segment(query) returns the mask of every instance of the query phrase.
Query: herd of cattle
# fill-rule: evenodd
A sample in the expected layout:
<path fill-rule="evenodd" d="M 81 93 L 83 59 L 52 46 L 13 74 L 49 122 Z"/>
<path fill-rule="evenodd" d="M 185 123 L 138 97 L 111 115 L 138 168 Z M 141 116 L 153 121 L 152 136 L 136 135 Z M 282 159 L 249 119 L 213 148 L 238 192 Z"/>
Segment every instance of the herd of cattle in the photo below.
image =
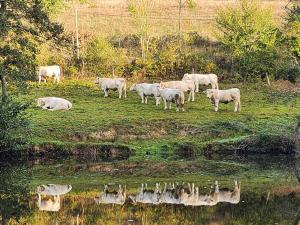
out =
<path fill-rule="evenodd" d="M 220 202 L 228 202 L 234 204 L 240 203 L 240 185 L 235 179 L 233 192 L 227 189 L 220 189 L 217 181 L 215 182 L 213 190 L 208 194 L 201 194 L 198 187 L 193 184 L 168 184 L 170 185 L 165 184 L 163 189 L 160 188 L 160 184 L 158 182 L 155 189 L 148 189 L 147 184 L 142 184 L 140 191 L 136 194 L 127 196 L 126 186 L 119 185 L 118 191 L 109 191 L 107 185 L 105 185 L 103 192 L 100 193 L 99 197 L 94 198 L 96 204 L 114 204 L 123 205 L 127 200 L 135 204 L 137 203 L 152 204 L 156 205 L 161 204 L 175 204 L 189 206 L 213 206 Z M 40 185 L 37 189 L 38 198 L 37 205 L 40 211 L 59 211 L 61 206 L 60 201 L 60 196 L 66 194 L 72 189 L 72 185 L 59 185 L 50 184 L 46 185 Z M 53 196 L 53 199 L 50 198 L 42 200 L 42 195 Z"/>
<path fill-rule="evenodd" d="M 182 80 L 178 81 L 172 81 L 156 83 L 145 83 L 133 84 L 130 89 L 130 91 L 136 91 L 139 96 L 140 96 L 142 103 L 148 104 L 148 97 L 153 96 L 156 101 L 156 107 L 160 104 L 161 98 L 164 103 L 164 109 L 171 109 L 171 103 L 176 103 L 176 111 L 180 110 L 184 111 L 185 97 L 186 92 L 188 95 L 188 101 L 195 101 L 195 92 L 199 92 L 199 85 L 211 85 L 212 88 L 205 91 L 204 92 L 214 106 L 217 112 L 219 108 L 219 103 L 225 103 L 234 102 L 234 112 L 241 111 L 240 92 L 239 88 L 233 88 L 225 90 L 220 90 L 219 88 L 217 75 L 213 74 L 184 74 Z M 94 84 L 98 84 L 104 93 L 104 97 L 108 97 L 109 91 L 112 90 L 117 90 L 119 94 L 119 98 L 127 98 L 127 82 L 125 78 L 101 78 L 97 77 Z M 73 106 L 68 100 L 56 97 L 37 98 L 37 106 L 53 111 L 54 110 L 68 110 Z M 61 76 L 61 70 L 59 66 L 56 65 L 52 66 L 43 66 L 38 69 L 38 76 L 39 84 L 43 79 L 46 83 L 46 78 L 54 77 L 54 82 L 59 83 Z"/>

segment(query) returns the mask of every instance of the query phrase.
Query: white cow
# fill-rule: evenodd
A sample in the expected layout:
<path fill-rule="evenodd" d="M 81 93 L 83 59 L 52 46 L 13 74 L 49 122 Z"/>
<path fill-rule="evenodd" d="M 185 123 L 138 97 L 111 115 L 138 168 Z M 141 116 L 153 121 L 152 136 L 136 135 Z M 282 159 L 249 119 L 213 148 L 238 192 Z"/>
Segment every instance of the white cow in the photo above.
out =
<path fill-rule="evenodd" d="M 195 85 L 193 81 L 191 80 L 187 80 L 185 81 L 175 81 L 161 82 L 160 84 L 161 88 L 167 88 L 178 89 L 184 92 L 188 92 L 189 94 L 188 101 L 192 100 L 193 102 L 195 99 Z"/>
<path fill-rule="evenodd" d="M 165 186 L 161 194 L 160 199 L 160 203 L 173 204 L 181 204 L 180 197 L 181 192 L 181 188 L 177 183 L 176 188 L 174 184 L 173 185 L 169 184 L 169 188 L 167 188 L 167 184 L 165 182 Z"/>
<path fill-rule="evenodd" d="M 60 197 L 59 195 L 55 195 L 53 200 L 50 198 L 46 200 L 42 200 L 41 194 L 38 194 L 38 198 L 37 205 L 40 211 L 51 211 L 55 212 L 59 211 L 61 207 L 60 202 Z"/>
<path fill-rule="evenodd" d="M 121 185 L 119 185 L 119 189 L 117 193 L 117 191 L 114 191 L 110 192 L 107 185 L 106 184 L 102 193 L 101 193 L 99 197 L 97 197 L 94 199 L 97 204 L 117 204 L 122 205 L 125 203 L 126 199 L 126 187 L 125 185 L 122 189 Z"/>
<path fill-rule="evenodd" d="M 138 84 L 133 84 L 130 89 L 130 91 L 137 91 L 138 95 L 142 98 L 142 103 L 148 104 L 147 103 L 148 96 L 154 96 L 156 100 L 156 105 L 157 107 L 160 103 L 160 94 L 159 92 L 160 84 L 158 83 L 151 84 L 147 83 L 142 83 Z"/>
<path fill-rule="evenodd" d="M 219 105 L 219 103 L 224 103 L 226 104 L 230 102 L 233 102 L 235 107 L 234 110 L 234 112 L 240 111 L 241 109 L 240 94 L 240 90 L 237 88 L 231 88 L 233 89 L 224 90 L 212 89 L 208 89 L 205 91 L 204 92 L 209 99 L 210 99 L 212 103 L 215 107 L 215 111 L 218 111 Z"/>
<path fill-rule="evenodd" d="M 159 188 L 159 184 L 156 184 L 156 189 L 154 190 L 149 190 L 147 189 L 147 185 L 146 183 L 145 187 L 143 183 L 140 192 L 134 196 L 129 196 L 129 197 L 133 202 L 134 203 L 142 203 L 151 204 L 155 204 L 155 205 L 160 203 L 160 198 L 161 192 Z"/>
<path fill-rule="evenodd" d="M 40 98 L 36 99 L 37 105 L 38 107 L 42 107 L 44 109 L 51 110 L 49 111 L 62 110 L 68 110 L 72 108 L 72 103 L 65 99 L 56 97 L 43 97 L 45 98 Z"/>
<path fill-rule="evenodd" d="M 191 74 L 185 73 L 182 79 L 183 80 L 193 80 L 195 84 L 196 90 L 196 92 L 199 92 L 199 85 L 207 85 L 211 84 L 213 90 L 214 89 L 218 89 L 218 79 L 217 75 L 213 74 Z"/>
<path fill-rule="evenodd" d="M 234 182 L 234 190 L 232 191 L 225 189 L 219 189 L 219 186 L 217 180 L 215 183 L 216 190 L 215 195 L 216 200 L 217 198 L 217 202 L 228 202 L 234 204 L 236 204 L 240 202 L 240 185 L 235 179 Z"/>
<path fill-rule="evenodd" d="M 104 97 L 108 97 L 108 93 L 110 89 L 113 90 L 118 90 L 119 96 L 119 98 L 122 98 L 122 94 L 124 90 L 124 97 L 127 98 L 126 89 L 126 79 L 124 78 L 101 78 L 97 77 L 95 84 L 99 84 L 99 85 L 104 92 Z"/>
<path fill-rule="evenodd" d="M 40 84 L 43 77 L 44 81 L 45 82 L 46 82 L 46 78 L 49 78 L 54 77 L 54 81 L 52 82 L 56 83 L 55 82 L 59 83 L 60 81 L 61 74 L 61 70 L 59 66 L 58 65 L 55 65 L 51 66 L 40 66 L 38 69 L 38 79 Z"/>
<path fill-rule="evenodd" d="M 184 92 L 178 89 L 164 88 L 160 88 L 162 89 L 159 89 L 160 96 L 161 96 L 164 102 L 164 108 L 165 110 L 169 109 L 167 108 L 171 109 L 171 104 L 173 101 L 176 105 L 176 109 L 177 113 L 180 109 L 178 108 L 181 108 L 183 112 L 184 110 L 183 106 L 184 104 Z M 169 104 L 169 108 L 168 106 L 168 102 Z"/>
<path fill-rule="evenodd" d="M 36 193 L 42 195 L 49 195 L 53 196 L 62 195 L 67 193 L 71 191 L 72 187 L 71 185 L 64 185 L 52 184 L 49 184 L 45 185 L 41 185 L 37 187 Z"/>

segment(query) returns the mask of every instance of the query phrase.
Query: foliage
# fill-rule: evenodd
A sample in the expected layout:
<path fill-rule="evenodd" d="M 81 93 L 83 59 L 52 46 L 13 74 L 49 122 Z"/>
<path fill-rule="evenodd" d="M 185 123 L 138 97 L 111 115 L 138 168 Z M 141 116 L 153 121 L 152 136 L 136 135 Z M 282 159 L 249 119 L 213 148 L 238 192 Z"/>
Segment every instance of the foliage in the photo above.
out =
<path fill-rule="evenodd" d="M 108 41 L 101 37 L 97 37 L 88 44 L 85 59 L 87 70 L 94 75 L 106 76 L 112 72 L 114 68 L 116 74 L 120 75 L 124 66 L 128 61 L 125 50 L 123 49 L 118 49 L 112 46 Z"/>
<path fill-rule="evenodd" d="M 3 162 L 0 166 L 1 175 L 0 178 L 0 216 L 2 224 L 25 224 L 21 222 L 22 218 L 19 218 L 29 215 L 30 210 L 29 207 L 29 192 L 30 170 L 25 166 L 21 166 L 11 165 Z"/>
<path fill-rule="evenodd" d="M 244 79 L 259 77 L 274 73 L 273 69 L 276 56 L 277 30 L 272 19 L 272 15 L 269 10 L 261 8 L 259 4 L 250 0 L 240 0 L 238 7 L 228 6 L 220 10 L 218 13 L 216 21 L 221 33 L 218 38 L 225 48 L 230 54 L 232 58 L 232 73 L 235 72 L 243 76 Z"/>
<path fill-rule="evenodd" d="M 61 35 L 64 29 L 59 24 L 51 22 L 48 14 L 44 9 L 43 2 L 40 0 L 29 0 L 31 1 L 15 0 L 10 1 L 4 0 L 2 3 L 0 18 L 0 76 L 3 87 L 2 90 L 2 94 L 4 98 L 6 97 L 5 88 L 6 83 L 4 79 L 13 80 L 28 80 L 35 77 L 35 60 L 38 49 L 38 43 L 50 39 L 57 43 L 60 43 L 65 40 Z"/>
<path fill-rule="evenodd" d="M 28 142 L 29 126 L 29 122 L 24 111 L 30 106 L 27 104 L 17 102 L 10 99 L 4 102 L 0 106 L 0 131 L 1 129 L 0 136 L 0 153 L 3 151 L 9 151 L 20 150 Z"/>

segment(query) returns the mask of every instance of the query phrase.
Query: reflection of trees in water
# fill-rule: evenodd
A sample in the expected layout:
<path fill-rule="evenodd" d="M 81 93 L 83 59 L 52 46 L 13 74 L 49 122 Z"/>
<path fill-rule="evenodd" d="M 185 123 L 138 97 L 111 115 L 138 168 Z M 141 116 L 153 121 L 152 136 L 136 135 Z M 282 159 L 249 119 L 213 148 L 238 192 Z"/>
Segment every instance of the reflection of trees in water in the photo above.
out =
<path fill-rule="evenodd" d="M 187 225 L 200 224 L 273 224 L 296 224 L 299 209 L 300 195 L 290 195 L 279 197 L 271 196 L 268 200 L 258 194 L 247 194 L 243 196 L 244 202 L 234 205 L 227 203 L 221 203 L 212 207 L 187 207 L 180 205 L 137 205 L 127 204 L 123 206 L 115 205 L 97 205 L 92 198 L 70 197 L 64 197 L 63 201 L 62 208 L 58 213 L 45 212 L 41 212 L 35 207 L 33 214 L 29 219 L 31 224 L 35 225 L 42 224 L 48 225 L 57 223 L 60 224 L 77 224 L 77 215 L 79 215 L 78 220 L 78 224 L 102 224 L 111 225 L 115 224 L 122 225 L 128 224 L 143 225 L 166 225 L 170 224 L 179 225 L 183 224 Z"/>
<path fill-rule="evenodd" d="M 0 167 L 0 215 L 1 215 L 0 219 L 3 225 L 8 223 L 8 221 L 12 221 L 17 220 L 22 216 L 26 215 L 29 211 L 29 186 L 28 188 L 31 173 L 30 170 L 27 166 L 21 166 L 5 165 L 1 164 Z"/>

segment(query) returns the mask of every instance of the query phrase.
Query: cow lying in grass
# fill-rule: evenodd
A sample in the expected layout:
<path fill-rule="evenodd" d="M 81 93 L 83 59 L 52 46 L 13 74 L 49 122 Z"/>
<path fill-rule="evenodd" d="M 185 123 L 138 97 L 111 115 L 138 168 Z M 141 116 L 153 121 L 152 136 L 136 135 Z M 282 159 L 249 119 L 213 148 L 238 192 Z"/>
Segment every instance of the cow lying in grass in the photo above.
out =
<path fill-rule="evenodd" d="M 218 89 L 218 79 L 217 75 L 213 74 L 191 74 L 185 73 L 182 79 L 183 80 L 190 80 L 194 81 L 194 82 L 196 89 L 196 90 L 194 91 L 199 92 L 199 85 L 207 85 L 211 84 L 213 90 L 214 89 Z"/>
<path fill-rule="evenodd" d="M 50 78 L 52 77 L 54 78 L 53 82 L 55 83 L 55 82 L 59 83 L 60 82 L 61 70 L 59 66 L 55 65 L 51 66 L 42 66 L 38 68 L 38 82 L 41 83 L 42 78 L 46 83 L 46 78 Z"/>
<path fill-rule="evenodd" d="M 123 186 L 119 185 L 119 190 L 117 191 L 109 191 L 107 186 L 106 184 L 102 193 L 101 193 L 99 197 L 97 197 L 94 199 L 97 204 L 103 203 L 104 204 L 117 204 L 122 205 L 125 203 L 126 199 L 126 186 L 122 187 Z"/>
<path fill-rule="evenodd" d="M 97 77 L 95 84 L 98 84 L 104 92 L 104 97 L 108 97 L 109 90 L 118 90 L 119 96 L 119 98 L 122 98 L 122 94 L 124 91 L 124 97 L 127 98 L 126 87 L 126 79 L 124 78 L 101 78 Z"/>
<path fill-rule="evenodd" d="M 178 112 L 180 109 L 180 107 L 183 112 L 184 110 L 183 106 L 184 104 L 184 92 L 178 89 L 164 88 L 160 89 L 159 90 L 160 95 L 164 102 L 164 109 L 167 110 L 168 108 L 171 109 L 171 104 L 173 101 L 176 105 L 176 111 Z M 169 102 L 169 107 L 168 105 Z"/>
<path fill-rule="evenodd" d="M 36 100 L 37 104 L 38 107 L 42 107 L 44 109 L 51 110 L 49 111 L 62 110 L 68 110 L 72 108 L 72 103 L 67 100 L 62 98 L 54 97 L 45 97 L 43 98 L 39 98 Z"/>
<path fill-rule="evenodd" d="M 224 103 L 226 104 L 230 102 L 233 102 L 235 107 L 234 110 L 234 112 L 240 112 L 241 110 L 240 94 L 240 90 L 237 88 L 231 88 L 233 89 L 224 90 L 212 89 L 208 89 L 205 91 L 204 92 L 206 95 L 211 101 L 211 102 L 215 107 L 215 111 L 218 111 L 219 107 L 219 103 Z"/>
<path fill-rule="evenodd" d="M 189 94 L 188 101 L 194 101 L 195 99 L 195 85 L 193 81 L 191 80 L 188 80 L 184 81 L 175 81 L 161 82 L 160 85 L 161 88 L 165 88 L 178 89 L 183 92 L 188 92 Z"/>
<path fill-rule="evenodd" d="M 143 103 L 147 104 L 148 96 L 154 96 L 154 97 L 156 100 L 156 105 L 157 107 L 160 103 L 160 94 L 159 92 L 160 84 L 158 83 L 151 84 L 147 83 L 141 83 L 139 84 L 133 84 L 130 89 L 130 91 L 136 91 L 141 98 Z"/>

